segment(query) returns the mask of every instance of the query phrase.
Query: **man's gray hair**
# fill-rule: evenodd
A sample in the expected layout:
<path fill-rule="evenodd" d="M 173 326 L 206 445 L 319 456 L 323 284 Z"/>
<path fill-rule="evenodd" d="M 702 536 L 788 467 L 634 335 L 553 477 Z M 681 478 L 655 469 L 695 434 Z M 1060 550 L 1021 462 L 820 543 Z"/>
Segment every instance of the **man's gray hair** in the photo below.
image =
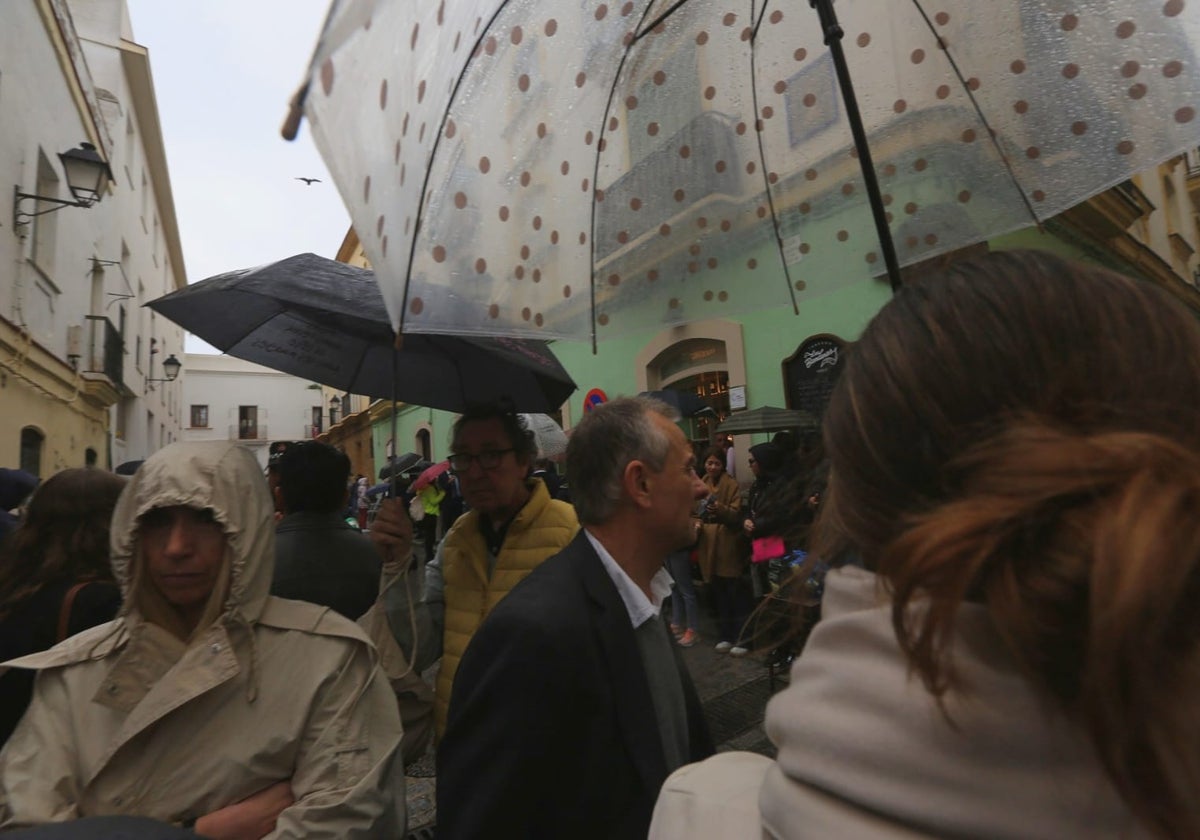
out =
<path fill-rule="evenodd" d="M 672 443 L 664 429 L 654 422 L 653 415 L 657 414 L 675 423 L 680 417 L 673 408 L 660 400 L 641 396 L 619 398 L 597 406 L 571 431 L 566 459 L 571 499 L 580 522 L 585 525 L 603 523 L 613 515 L 623 495 L 622 481 L 625 468 L 631 461 L 640 460 L 655 472 L 665 468 Z"/>

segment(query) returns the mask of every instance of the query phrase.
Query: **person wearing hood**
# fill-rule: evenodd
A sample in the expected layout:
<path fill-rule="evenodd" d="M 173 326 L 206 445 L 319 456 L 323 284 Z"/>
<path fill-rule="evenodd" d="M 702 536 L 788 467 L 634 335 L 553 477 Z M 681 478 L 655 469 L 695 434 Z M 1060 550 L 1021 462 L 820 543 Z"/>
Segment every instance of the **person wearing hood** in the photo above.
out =
<path fill-rule="evenodd" d="M 774 441 L 751 446 L 748 463 L 755 478 L 747 494 L 743 531 L 755 549 L 752 553 L 751 582 L 755 600 L 767 594 L 771 590 L 767 581 L 767 559 L 755 542 L 778 537 L 781 525 L 778 505 L 773 504 L 784 482 L 783 472 L 787 461 L 787 452 Z M 781 556 L 783 552 L 782 541 L 774 541 L 779 553 L 773 556 Z"/>
<path fill-rule="evenodd" d="M 3 664 L 39 671 L 30 707 L 0 756 L 0 829 L 108 815 L 143 816 L 196 828 L 205 837 L 227 837 L 229 820 L 252 809 L 260 828 L 251 835 L 275 838 L 370 838 L 403 835 L 405 826 L 404 783 L 397 751 L 402 732 L 392 691 L 376 664 L 375 652 L 357 626 L 330 609 L 269 596 L 275 551 L 271 500 L 258 463 L 249 451 L 227 441 L 169 445 L 148 459 L 119 498 L 112 526 L 112 568 L 125 597 L 118 619 L 77 635 L 47 651 Z"/>

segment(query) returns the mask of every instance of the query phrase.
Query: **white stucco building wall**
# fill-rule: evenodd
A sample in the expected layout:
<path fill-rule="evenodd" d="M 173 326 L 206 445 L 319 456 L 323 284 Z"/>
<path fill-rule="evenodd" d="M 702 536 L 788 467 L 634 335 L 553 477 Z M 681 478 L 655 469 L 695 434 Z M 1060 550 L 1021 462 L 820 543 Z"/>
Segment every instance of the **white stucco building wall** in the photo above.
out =
<path fill-rule="evenodd" d="M 267 462 L 269 443 L 276 441 L 293 441 L 311 438 L 314 412 L 321 412 L 321 390 L 308 381 L 226 355 L 188 353 L 184 359 L 183 403 L 181 408 L 184 421 L 183 440 L 235 440 L 251 449 L 264 467 Z"/>
<path fill-rule="evenodd" d="M 140 304 L 187 284 L 147 50 L 133 42 L 125 0 L 27 0 L 4 4 L 0 29 L 0 186 L 8 190 L 71 201 L 59 154 L 90 142 L 114 174 L 99 203 L 87 208 L 69 206 L 35 217 L 15 218 L 8 204 L 0 221 L 0 466 L 29 466 L 42 476 L 87 462 L 105 466 L 142 458 L 179 437 L 182 383 L 153 382 L 163 376 L 162 360 L 182 353 L 183 330 L 143 309 Z M 22 199 L 22 214 L 50 209 L 52 203 Z"/>

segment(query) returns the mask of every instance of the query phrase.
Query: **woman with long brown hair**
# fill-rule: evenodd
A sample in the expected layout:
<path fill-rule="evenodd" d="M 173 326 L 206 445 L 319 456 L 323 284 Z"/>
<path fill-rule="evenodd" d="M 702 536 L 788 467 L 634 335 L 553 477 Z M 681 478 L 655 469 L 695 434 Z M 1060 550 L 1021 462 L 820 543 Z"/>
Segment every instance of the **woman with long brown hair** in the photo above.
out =
<path fill-rule="evenodd" d="M 877 315 L 854 348 L 823 421 L 830 476 L 813 551 L 838 566 L 827 575 L 822 618 L 793 668 L 791 685 L 769 704 L 766 730 L 779 749 L 776 762 L 740 753 L 681 770 L 663 788 L 652 837 L 684 836 L 682 819 L 713 829 L 685 836 L 720 836 L 722 813 L 751 819 L 723 827 L 771 836 L 1200 837 L 1200 717 L 1200 408 L 1200 323 L 1160 289 L 1100 269 L 1033 252 L 995 253 L 908 284 Z M 740 809 L 681 791 L 735 790 L 741 791 Z"/>
<path fill-rule="evenodd" d="M 66 637 L 114 618 L 121 604 L 121 594 L 110 566 L 109 528 L 116 501 L 126 483 L 122 477 L 94 468 L 65 469 L 43 482 L 31 497 L 24 519 L 5 542 L 0 557 L 0 663 L 49 648 Z M 31 699 L 34 671 L 16 669 L 0 674 L 0 746 L 7 740 Z"/>

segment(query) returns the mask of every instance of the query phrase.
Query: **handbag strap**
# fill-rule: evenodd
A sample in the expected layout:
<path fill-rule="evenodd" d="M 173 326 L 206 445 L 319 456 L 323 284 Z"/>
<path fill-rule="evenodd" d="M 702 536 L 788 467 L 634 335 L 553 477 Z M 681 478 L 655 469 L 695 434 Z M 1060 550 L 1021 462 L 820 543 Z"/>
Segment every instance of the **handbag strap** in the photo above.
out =
<path fill-rule="evenodd" d="M 58 620 L 57 631 L 56 644 L 63 641 L 68 637 L 69 625 L 69 621 L 74 601 L 79 591 L 92 581 L 81 581 L 73 585 L 65 595 L 61 606 Z"/>

